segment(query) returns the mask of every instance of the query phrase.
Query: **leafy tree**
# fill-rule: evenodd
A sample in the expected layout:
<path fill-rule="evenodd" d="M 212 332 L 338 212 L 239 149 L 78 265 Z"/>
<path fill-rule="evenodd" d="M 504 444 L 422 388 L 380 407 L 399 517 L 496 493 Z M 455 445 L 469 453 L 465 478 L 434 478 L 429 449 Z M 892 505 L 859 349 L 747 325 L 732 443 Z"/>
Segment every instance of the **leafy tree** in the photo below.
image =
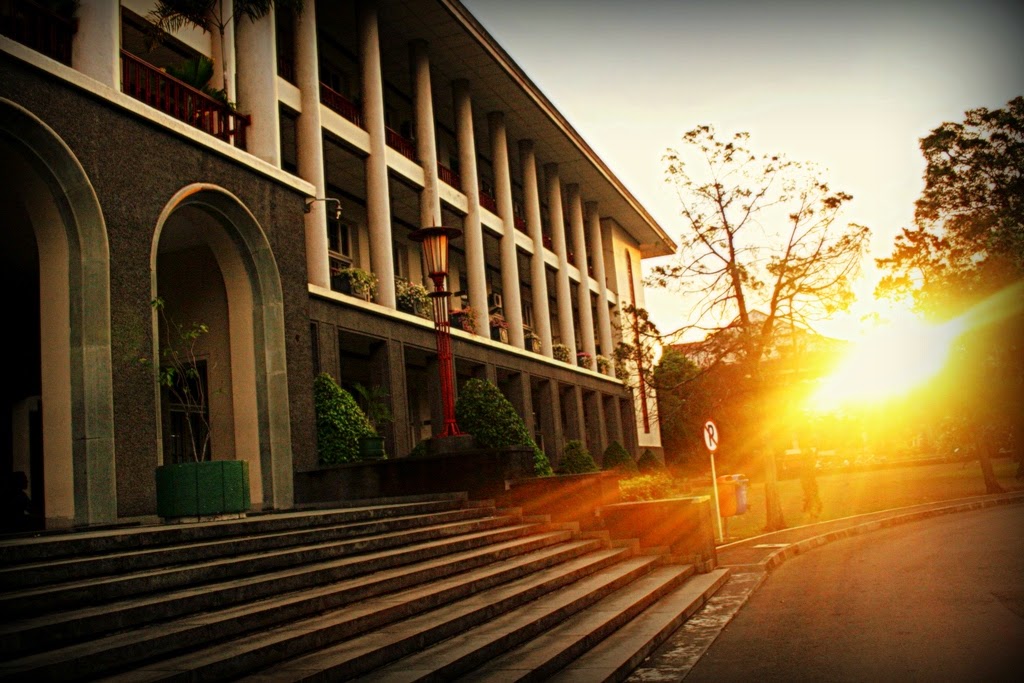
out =
<path fill-rule="evenodd" d="M 1005 443 L 1021 457 L 1018 476 L 1024 475 L 1024 452 L 1019 415 L 1024 414 L 1024 324 L 1022 285 L 1024 278 L 1024 97 L 1017 96 L 1001 109 L 980 108 L 967 111 L 963 122 L 944 122 L 921 140 L 920 147 L 926 162 L 925 187 L 915 206 L 915 227 L 897 235 L 891 255 L 876 262 L 886 271 L 876 293 L 894 299 L 909 297 L 919 312 L 939 321 L 962 315 L 971 327 L 955 344 L 950 366 L 954 369 L 938 382 L 931 398 L 947 433 L 942 435 L 968 448 L 981 441 L 978 455 L 988 492 L 1001 490 L 989 463 L 987 448 Z M 963 387 L 984 387 L 984 391 L 964 391 Z"/>
<path fill-rule="evenodd" d="M 301 14 L 305 0 L 233 0 L 227 9 L 223 0 L 157 0 L 155 8 L 150 12 L 149 17 L 153 25 L 150 38 L 154 43 L 163 41 L 167 34 L 175 32 L 187 26 L 197 28 L 206 33 L 211 33 L 216 29 L 223 47 L 226 31 L 237 17 L 245 17 L 254 22 L 264 17 L 275 7 L 280 11 L 288 11 L 297 15 Z M 221 58 L 221 70 L 222 90 L 227 91 L 228 77 L 225 64 Z"/>
<path fill-rule="evenodd" d="M 359 460 L 359 438 L 365 436 L 375 436 L 375 431 L 351 394 L 341 388 L 329 374 L 322 373 L 314 380 L 314 399 L 316 414 L 318 451 L 320 461 L 326 464 L 337 464 Z"/>
<path fill-rule="evenodd" d="M 455 408 L 457 422 L 462 430 L 472 435 L 480 447 L 489 448 L 512 446 L 526 446 L 532 448 L 534 455 L 534 471 L 537 476 L 548 476 L 553 474 L 549 460 L 528 434 L 525 424 L 513 407 L 496 386 L 486 381 L 478 379 L 471 379 L 461 388 Z"/>
<path fill-rule="evenodd" d="M 717 357 L 710 365 L 726 362 L 736 364 L 752 409 L 766 401 L 760 365 L 767 351 L 772 348 L 780 320 L 807 325 L 852 303 L 851 283 L 868 243 L 869 229 L 854 224 L 842 225 L 839 220 L 843 207 L 853 198 L 849 194 L 831 189 L 814 166 L 787 161 L 778 155 L 756 155 L 747 148 L 748 133 L 740 133 L 721 141 L 711 126 L 701 126 L 683 135 L 684 152 L 670 149 L 666 156 L 667 180 L 677 190 L 685 229 L 679 252 L 671 263 L 653 269 L 650 282 L 696 300 L 691 322 L 683 329 L 708 333 L 708 351 Z M 765 457 L 767 528 L 771 531 L 785 526 L 777 490 L 774 457 L 766 446 L 766 424 L 757 438 Z M 700 159 L 693 171 L 688 164 L 689 157 Z"/>

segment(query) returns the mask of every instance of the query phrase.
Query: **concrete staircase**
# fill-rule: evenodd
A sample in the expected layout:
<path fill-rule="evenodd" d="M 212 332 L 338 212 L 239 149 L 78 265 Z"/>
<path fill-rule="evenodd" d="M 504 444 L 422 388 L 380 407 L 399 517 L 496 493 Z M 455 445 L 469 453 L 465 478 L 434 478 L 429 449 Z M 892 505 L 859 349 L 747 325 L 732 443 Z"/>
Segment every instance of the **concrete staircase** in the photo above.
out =
<path fill-rule="evenodd" d="M 621 679 L 725 582 L 725 570 L 696 575 L 691 565 L 672 564 L 657 554 L 641 554 L 636 543 L 611 543 L 600 533 L 581 535 L 571 527 L 552 525 L 458 495 L 363 501 L 347 508 L 258 515 L 239 520 L 77 533 L 0 541 L 0 680 L 269 680 L 536 680 L 557 678 L 593 681 Z"/>

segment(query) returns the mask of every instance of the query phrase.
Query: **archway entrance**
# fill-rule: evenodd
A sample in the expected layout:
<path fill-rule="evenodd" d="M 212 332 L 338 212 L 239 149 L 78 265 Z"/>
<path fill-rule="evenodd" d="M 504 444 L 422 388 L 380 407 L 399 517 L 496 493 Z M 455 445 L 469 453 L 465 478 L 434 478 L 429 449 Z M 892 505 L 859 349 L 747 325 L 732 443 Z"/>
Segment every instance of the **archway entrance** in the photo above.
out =
<path fill-rule="evenodd" d="M 114 521 L 116 512 L 110 347 L 109 270 L 106 232 L 96 196 L 80 164 L 60 138 L 33 114 L 9 100 L 0 99 L 0 165 L 7 173 L 0 197 L 6 224 L 0 235 L 0 278 L 5 286 L 8 366 L 0 393 L 0 477 L 3 487 L 5 528 L 24 526 L 53 527 Z M 31 521 L 23 518 L 26 506 L 33 513 Z"/>
<path fill-rule="evenodd" d="M 285 361 L 282 303 L 279 276 L 265 236 L 251 214 L 229 193 L 211 185 L 195 185 L 181 190 L 167 206 L 158 223 L 153 249 L 154 297 L 163 303 L 154 308 L 155 354 L 167 366 L 169 348 L 178 350 L 178 376 L 160 386 L 161 455 L 164 464 L 197 458 L 213 460 L 243 460 L 249 463 L 251 500 L 255 508 L 283 508 L 292 505 L 291 453 Z"/>

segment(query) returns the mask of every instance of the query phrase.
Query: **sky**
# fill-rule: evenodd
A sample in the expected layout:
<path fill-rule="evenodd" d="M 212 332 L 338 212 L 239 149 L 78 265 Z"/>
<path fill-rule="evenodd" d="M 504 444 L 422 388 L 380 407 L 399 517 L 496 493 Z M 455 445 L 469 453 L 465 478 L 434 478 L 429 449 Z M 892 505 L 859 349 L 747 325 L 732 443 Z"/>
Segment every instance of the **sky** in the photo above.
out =
<path fill-rule="evenodd" d="M 823 167 L 831 187 L 854 195 L 843 219 L 872 228 L 872 244 L 857 291 L 862 300 L 849 316 L 820 326 L 822 333 L 847 338 L 857 335 L 859 317 L 872 309 L 869 303 L 878 274 L 872 259 L 887 255 L 900 228 L 912 226 L 914 202 L 923 188 L 924 165 L 918 140 L 944 121 L 961 121 L 967 108 L 997 108 L 1024 91 L 1024 10 L 1007 1 L 886 0 L 757 2 L 749 0 L 688 2 L 664 0 L 461 0 L 676 241 L 684 229 L 674 192 L 666 183 L 662 158 L 669 147 L 679 147 L 683 133 L 702 124 L 712 124 L 721 136 L 747 130 L 752 151 L 777 154 Z M 689 307 L 674 294 L 647 288 L 647 308 L 663 332 L 678 328 L 686 318 Z M 645 272 L 659 261 L 644 261 Z"/>

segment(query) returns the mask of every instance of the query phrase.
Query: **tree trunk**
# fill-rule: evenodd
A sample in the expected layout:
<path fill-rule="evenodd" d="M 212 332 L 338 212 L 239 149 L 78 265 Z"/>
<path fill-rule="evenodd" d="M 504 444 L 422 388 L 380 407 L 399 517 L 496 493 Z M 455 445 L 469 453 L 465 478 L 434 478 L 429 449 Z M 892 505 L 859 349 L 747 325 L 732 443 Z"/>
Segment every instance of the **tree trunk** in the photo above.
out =
<path fill-rule="evenodd" d="M 763 450 L 765 485 L 766 513 L 765 532 L 777 531 L 786 528 L 778 487 L 776 460 L 773 449 L 762 439 Z"/>
<path fill-rule="evenodd" d="M 990 494 L 997 493 L 1004 493 L 1005 491 L 998 482 L 995 475 L 991 460 L 991 452 L 993 447 L 990 439 L 989 443 L 981 447 L 978 452 L 979 462 L 982 472 L 985 485 L 986 493 Z"/>

